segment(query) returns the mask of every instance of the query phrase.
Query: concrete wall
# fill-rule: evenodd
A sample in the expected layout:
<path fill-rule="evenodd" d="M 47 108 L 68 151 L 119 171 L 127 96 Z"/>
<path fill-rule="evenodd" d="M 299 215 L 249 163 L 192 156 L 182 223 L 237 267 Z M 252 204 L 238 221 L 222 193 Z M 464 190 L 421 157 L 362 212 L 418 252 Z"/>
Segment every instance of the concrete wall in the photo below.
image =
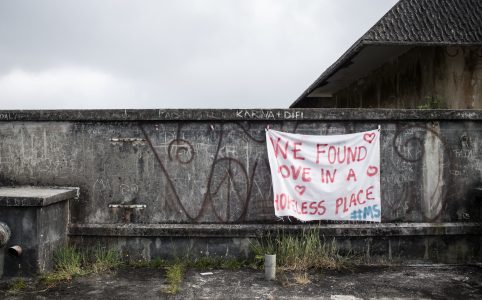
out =
<path fill-rule="evenodd" d="M 373 107 L 396 108 L 416 108 L 431 101 L 438 102 L 431 108 L 470 109 L 482 109 L 482 47 L 445 47 L 427 46 L 425 47 L 416 47 L 386 64 L 333 95 L 338 107 Z"/>
<path fill-rule="evenodd" d="M 0 185 L 27 185 L 70 186 L 80 187 L 80 198 L 70 202 L 71 234 L 78 243 L 94 243 L 96 236 L 107 236 L 106 240 L 118 239 L 134 253 L 159 252 L 164 242 L 156 238 L 160 236 L 168 237 L 178 229 L 176 236 L 198 229 L 193 224 L 280 224 L 273 214 L 271 183 L 265 145 L 265 128 L 308 134 L 341 134 L 369 130 L 382 126 L 381 148 L 382 223 L 418 223 L 481 222 L 481 201 L 474 196 L 473 189 L 482 183 L 482 111 L 322 109 L 297 110 L 204 110 L 72 111 L 0 112 Z M 257 235 L 264 225 L 245 233 L 237 227 L 222 225 L 196 234 L 210 238 L 237 237 L 229 243 L 241 245 L 235 251 L 246 251 L 244 237 Z M 479 255 L 480 236 L 471 236 L 471 255 Z M 165 224 L 183 224 L 192 226 L 186 231 L 179 227 L 169 229 Z M 138 241 L 148 236 L 146 245 Z"/>

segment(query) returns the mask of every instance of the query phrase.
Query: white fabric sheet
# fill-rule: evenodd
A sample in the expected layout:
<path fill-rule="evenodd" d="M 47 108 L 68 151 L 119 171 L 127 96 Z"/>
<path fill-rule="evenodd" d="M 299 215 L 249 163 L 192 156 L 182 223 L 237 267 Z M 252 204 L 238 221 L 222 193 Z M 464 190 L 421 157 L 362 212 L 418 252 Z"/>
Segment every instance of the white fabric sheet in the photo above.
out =
<path fill-rule="evenodd" d="M 292 134 L 273 130 L 267 130 L 266 135 L 267 146 L 273 186 L 275 215 L 280 217 L 287 216 L 292 216 L 304 221 L 321 220 L 368 221 L 381 222 L 380 179 L 380 131 L 376 130 L 344 135 L 329 135 L 325 136 Z"/>

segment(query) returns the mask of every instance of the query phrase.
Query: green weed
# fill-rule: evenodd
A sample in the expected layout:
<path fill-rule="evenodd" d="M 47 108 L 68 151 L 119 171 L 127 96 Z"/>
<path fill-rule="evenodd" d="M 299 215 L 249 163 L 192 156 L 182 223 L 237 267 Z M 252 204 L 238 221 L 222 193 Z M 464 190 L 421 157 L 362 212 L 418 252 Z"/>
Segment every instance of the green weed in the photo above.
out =
<path fill-rule="evenodd" d="M 108 248 L 97 246 L 99 247 L 94 248 L 92 253 L 92 257 L 93 261 L 90 265 L 93 272 L 96 273 L 100 273 L 115 269 L 119 267 L 122 263 L 120 254 L 118 251 L 111 249 L 106 249 Z"/>
<path fill-rule="evenodd" d="M 64 276 L 70 279 L 74 276 L 80 275 L 84 275 L 86 272 L 82 269 L 82 265 L 85 261 L 85 255 L 72 246 L 67 246 L 60 249 L 54 253 L 54 260 L 55 268 L 54 266 L 55 271 L 64 274 Z"/>
<path fill-rule="evenodd" d="M 54 272 L 50 273 L 42 274 L 39 279 L 40 283 L 45 285 L 49 287 L 54 285 L 59 282 L 64 281 L 71 280 L 74 276 L 84 275 L 87 273 L 82 267 L 82 265 L 85 260 L 85 256 L 81 253 L 75 248 L 71 246 L 67 246 L 57 250 L 54 254 Z"/>
<path fill-rule="evenodd" d="M 177 262 L 167 267 L 166 268 L 166 278 L 169 285 L 165 290 L 166 293 L 175 294 L 179 292 L 180 288 L 180 286 L 182 283 L 186 268 L 185 264 L 180 262 Z"/>

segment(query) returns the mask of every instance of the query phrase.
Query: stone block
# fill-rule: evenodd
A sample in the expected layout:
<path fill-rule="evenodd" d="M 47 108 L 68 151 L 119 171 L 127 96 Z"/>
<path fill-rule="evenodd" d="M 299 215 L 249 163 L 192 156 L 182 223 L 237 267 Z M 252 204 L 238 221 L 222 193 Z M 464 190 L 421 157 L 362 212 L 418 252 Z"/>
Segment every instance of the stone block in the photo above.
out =
<path fill-rule="evenodd" d="M 75 188 L 41 187 L 22 186 L 20 187 L 0 187 L 0 220 L 8 225 L 11 231 L 11 237 L 6 246 L 7 250 L 16 244 L 22 248 L 22 253 L 16 256 L 7 251 L 4 262 L 4 276 L 23 276 L 53 270 L 53 255 L 55 250 L 67 244 L 67 229 L 69 217 L 69 211 L 68 200 L 75 198 L 79 190 Z"/>

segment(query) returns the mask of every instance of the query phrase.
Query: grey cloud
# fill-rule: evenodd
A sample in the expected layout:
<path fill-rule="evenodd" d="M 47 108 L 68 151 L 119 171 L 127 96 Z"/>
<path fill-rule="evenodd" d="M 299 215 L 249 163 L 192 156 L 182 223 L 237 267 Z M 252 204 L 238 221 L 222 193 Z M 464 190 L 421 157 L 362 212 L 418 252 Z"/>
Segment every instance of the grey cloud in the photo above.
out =
<path fill-rule="evenodd" d="M 217 1 L 58 1 L 0 1 L 0 108 L 135 108 L 214 107 L 286 107 L 327 67 L 396 2 L 375 0 L 340 0 L 268 1 L 259 0 L 237 1 L 233 0 Z M 97 90 L 88 87 L 89 80 L 79 80 L 79 86 L 59 79 L 59 88 L 49 78 L 53 76 L 70 76 L 75 79 L 95 73 L 94 78 L 110 77 Z M 10 83 L 17 77 L 27 83 L 33 83 L 29 93 L 15 91 Z M 49 88 L 62 90 L 58 93 L 50 91 L 44 81 L 49 83 Z M 85 99 L 82 103 L 69 99 L 81 99 L 84 93 Z M 64 75 L 79 71 L 80 76 Z M 90 69 L 91 73 L 81 70 Z"/>

